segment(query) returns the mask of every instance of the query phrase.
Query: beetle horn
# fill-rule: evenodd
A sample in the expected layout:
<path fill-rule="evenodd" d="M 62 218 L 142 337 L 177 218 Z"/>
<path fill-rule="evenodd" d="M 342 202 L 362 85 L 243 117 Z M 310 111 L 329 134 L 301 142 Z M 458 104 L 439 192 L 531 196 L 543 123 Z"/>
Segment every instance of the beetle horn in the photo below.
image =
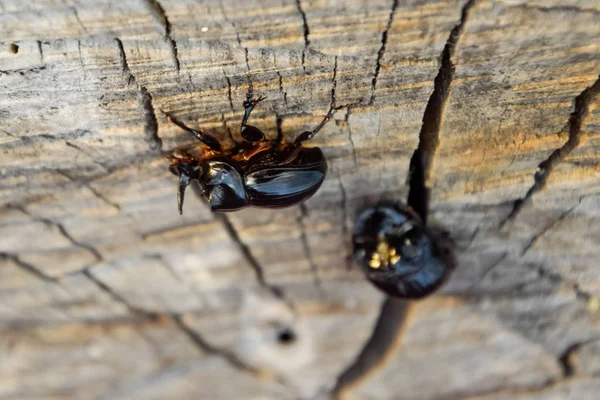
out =
<path fill-rule="evenodd" d="M 182 215 L 182 210 L 184 199 L 185 190 L 191 181 L 190 177 L 184 174 L 181 174 L 180 177 L 177 195 L 177 201 L 179 214 Z"/>

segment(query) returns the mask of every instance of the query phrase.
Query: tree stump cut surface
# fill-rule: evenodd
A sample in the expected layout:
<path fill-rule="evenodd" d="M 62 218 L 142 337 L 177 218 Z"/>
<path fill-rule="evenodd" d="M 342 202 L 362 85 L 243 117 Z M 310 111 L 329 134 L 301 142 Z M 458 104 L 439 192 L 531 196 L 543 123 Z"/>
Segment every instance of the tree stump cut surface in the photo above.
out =
<path fill-rule="evenodd" d="M 0 2 L 0 399 L 317 399 L 330 397 L 339 376 L 354 363 L 379 320 L 383 298 L 349 262 L 351 234 L 355 212 L 382 199 L 407 199 L 409 162 L 416 148 L 428 149 L 427 183 L 431 190 L 430 220 L 447 228 L 457 243 L 458 269 L 438 296 L 413 304 L 398 342 L 387 350 L 386 364 L 370 371 L 345 394 L 354 399 L 595 399 L 600 388 L 600 91 L 600 5 L 596 0 L 409 1 L 197 1 L 153 0 Z M 173 149 L 195 145 L 194 139 L 166 120 L 163 110 L 193 126 L 205 128 L 229 147 L 238 139 L 244 99 L 250 80 L 256 93 L 269 97 L 254 110 L 251 121 L 273 139 L 280 132 L 289 140 L 319 123 L 334 97 L 338 104 L 362 102 L 340 112 L 309 144 L 322 148 L 329 162 L 328 177 L 319 192 L 304 205 L 282 210 L 248 209 L 224 215 L 214 215 L 190 189 L 182 217 L 176 210 L 176 178 L 169 173 L 164 155 Z"/>

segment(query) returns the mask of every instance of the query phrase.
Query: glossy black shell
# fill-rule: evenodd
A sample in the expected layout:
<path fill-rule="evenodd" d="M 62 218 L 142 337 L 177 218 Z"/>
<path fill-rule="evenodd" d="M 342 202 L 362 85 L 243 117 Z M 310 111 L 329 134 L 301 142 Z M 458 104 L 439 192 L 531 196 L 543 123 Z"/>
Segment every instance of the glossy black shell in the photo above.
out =
<path fill-rule="evenodd" d="M 400 204 L 386 204 L 364 210 L 357 218 L 353 236 L 353 256 L 370 282 L 390 296 L 409 299 L 417 299 L 429 295 L 441 286 L 454 268 L 455 264 L 449 242 L 438 238 L 423 225 L 419 217 L 408 208 Z"/>
<path fill-rule="evenodd" d="M 271 150 L 258 154 L 247 161 L 239 162 L 234 160 L 230 157 L 216 157 L 203 162 L 201 166 L 202 171 L 199 182 L 209 202 L 212 211 L 232 211 L 251 206 L 271 208 L 279 208 L 291 206 L 299 203 L 309 198 L 319 189 L 325 178 L 327 170 L 327 164 L 322 151 L 318 148 L 305 148 L 300 145 L 290 145 L 283 149 Z M 285 161 L 293 154 L 293 159 L 289 162 Z"/>

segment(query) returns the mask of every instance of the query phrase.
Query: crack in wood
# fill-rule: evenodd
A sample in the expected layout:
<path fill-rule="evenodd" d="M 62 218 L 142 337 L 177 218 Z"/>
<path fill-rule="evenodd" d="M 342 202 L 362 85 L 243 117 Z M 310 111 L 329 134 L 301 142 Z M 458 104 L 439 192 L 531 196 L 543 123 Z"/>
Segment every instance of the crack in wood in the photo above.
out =
<path fill-rule="evenodd" d="M 300 238 L 305 256 L 308 262 L 312 272 L 313 276 L 313 282 L 316 287 L 319 288 L 321 287 L 321 282 L 319 274 L 318 266 L 314 261 L 312 251 L 309 244 L 306 229 L 305 219 L 308 217 L 308 210 L 305 204 L 303 203 L 299 205 L 300 214 L 296 220 L 297 223 L 300 228 Z"/>
<path fill-rule="evenodd" d="M 309 40 L 310 30 L 307 21 L 307 17 L 305 12 L 302 6 L 301 0 L 295 0 L 297 10 L 301 16 L 303 27 L 304 49 L 303 48 L 301 59 L 301 63 L 304 73 L 306 73 L 306 69 L 305 64 L 306 53 L 310 45 L 310 38 Z"/>
<path fill-rule="evenodd" d="M 176 42 L 172 36 L 172 27 L 164 9 L 158 0 L 143 0 L 151 14 L 151 15 L 160 27 L 163 32 L 163 39 L 169 47 L 174 65 L 178 73 L 180 70 L 180 62 L 178 58 L 178 51 Z"/>
<path fill-rule="evenodd" d="M 549 157 L 538 165 L 538 169 L 534 175 L 534 183 L 529 189 L 524 197 L 515 201 L 512 209 L 508 216 L 504 219 L 500 225 L 500 229 L 508 222 L 514 220 L 526 205 L 530 203 L 534 195 L 546 189 L 548 184 L 548 180 L 555 168 L 574 150 L 580 145 L 582 137 L 582 128 L 585 121 L 589 114 L 590 107 L 594 100 L 600 93 L 600 75 L 597 80 L 578 95 L 574 100 L 574 110 L 571 114 L 568 121 L 569 135 L 567 142 L 561 147 L 553 151 Z"/>
<path fill-rule="evenodd" d="M 223 76 L 225 77 L 227 83 L 228 89 L 227 94 L 230 106 L 232 113 L 234 112 L 234 106 L 232 96 L 232 86 L 230 78 L 226 74 L 224 69 L 222 69 Z"/>
<path fill-rule="evenodd" d="M 195 286 L 196 285 L 189 284 L 171 264 L 169 261 L 165 259 L 162 255 L 157 253 L 158 254 L 152 254 L 147 257 L 160 261 L 159 262 L 179 284 L 189 289 L 195 296 L 198 300 L 199 303 L 202 303 L 202 296 Z"/>
<path fill-rule="evenodd" d="M 353 163 L 355 170 L 358 166 L 357 161 L 357 154 L 355 144 L 352 133 L 352 129 L 349 120 L 351 113 L 351 107 L 349 106 L 348 105 L 344 119 L 345 124 L 348 128 L 348 139 L 351 146 L 352 152 Z"/>
<path fill-rule="evenodd" d="M 118 212 L 120 212 L 121 208 L 119 204 L 113 202 L 107 198 L 101 193 L 87 182 L 85 181 L 80 181 L 76 179 L 64 171 L 60 169 L 56 169 L 56 172 L 62 175 L 72 182 L 76 184 L 80 185 L 88 189 L 94 196 L 113 208 Z M 75 148 L 83 152 L 83 151 L 76 146 L 72 145 Z M 66 143 L 69 144 L 69 142 Z"/>
<path fill-rule="evenodd" d="M 393 21 L 394 15 L 398 6 L 398 0 L 393 0 L 392 7 L 389 15 L 387 24 L 385 29 L 382 33 L 381 38 L 381 44 L 377 54 L 377 57 L 371 85 L 371 94 L 369 102 L 369 105 L 373 105 L 375 96 L 375 92 L 377 83 L 378 76 L 381 68 L 381 62 L 385 53 L 386 49 L 389 31 L 391 28 Z"/>
<path fill-rule="evenodd" d="M 482 282 L 486 277 L 493 270 L 505 260 L 506 260 L 509 254 L 508 252 L 504 252 L 504 253 L 500 255 L 498 259 L 494 260 L 489 266 L 485 268 L 483 272 L 479 277 L 476 282 L 475 282 L 470 286 L 468 290 L 470 291 L 472 290 Z"/>
<path fill-rule="evenodd" d="M 43 52 L 42 43 L 40 40 L 38 40 L 36 41 L 38 50 L 40 57 L 40 63 L 44 63 L 44 56 Z"/>
<path fill-rule="evenodd" d="M 407 202 L 420 216 L 425 224 L 427 218 L 430 193 L 428 182 L 431 176 L 434 159 L 440 143 L 440 133 L 443 121 L 443 115 L 449 98 L 450 88 L 455 72 L 455 66 L 452 60 L 461 37 L 472 10 L 478 0 L 468 0 L 462 8 L 460 19 L 450 33 L 440 58 L 440 67 L 437 75 L 434 80 L 434 88 L 424 111 L 422 127 L 419 136 L 419 144 L 411 159 L 409 171 L 409 193 Z"/>
<path fill-rule="evenodd" d="M 74 7 L 70 7 L 70 8 L 73 13 L 76 20 L 78 24 L 84 32 L 85 34 L 89 34 L 88 30 L 87 29 L 82 22 L 79 16 L 77 9 Z"/>
<path fill-rule="evenodd" d="M 331 104 L 334 105 L 336 104 L 336 97 L 337 79 L 336 81 L 337 76 L 338 60 L 338 56 L 335 56 L 334 61 L 333 75 L 332 79 L 331 100 Z"/>
<path fill-rule="evenodd" d="M 103 258 L 101 254 L 93 246 L 86 244 L 80 242 L 73 238 L 70 234 L 62 224 L 48 219 L 38 217 L 33 215 L 28 212 L 24 206 L 20 205 L 9 205 L 6 207 L 16 209 L 26 215 L 34 221 L 43 223 L 49 226 L 53 226 L 57 228 L 60 234 L 65 238 L 73 245 L 80 248 L 86 250 L 92 254 L 97 262 L 102 262 Z"/>
<path fill-rule="evenodd" d="M 222 125 L 224 129 L 227 133 L 229 138 L 234 145 L 237 146 L 237 143 L 235 138 L 234 137 L 230 127 L 229 126 L 225 118 L 224 113 L 221 113 L 221 119 Z"/>
<path fill-rule="evenodd" d="M 508 8 L 512 8 L 530 10 L 535 10 L 547 13 L 557 12 L 558 13 L 590 13 L 594 15 L 600 15 L 600 9 L 588 8 L 583 7 L 579 7 L 575 5 L 568 5 L 546 6 L 541 5 L 537 4 L 529 4 L 525 3 L 519 4 L 508 4 L 504 2 L 500 1 L 498 2 L 502 4 Z"/>
<path fill-rule="evenodd" d="M 562 221 L 566 219 L 581 203 L 586 196 L 580 196 L 578 203 L 562 213 L 561 215 L 532 237 L 528 243 L 524 248 L 521 253 L 521 257 L 525 256 L 529 249 L 534 246 L 539 239 L 541 237 L 549 231 L 551 230 Z"/>
<path fill-rule="evenodd" d="M 559 364 L 560 364 L 563 375 L 566 378 L 571 377 L 575 375 L 575 367 L 572 362 L 572 357 L 580 348 L 583 344 L 578 342 L 570 345 L 559 355 L 558 360 Z"/>
<path fill-rule="evenodd" d="M 193 329 L 184 322 L 182 315 L 176 314 L 171 314 L 172 319 L 181 332 L 185 334 L 191 342 L 197 346 L 203 353 L 216 356 L 221 358 L 225 361 L 232 367 L 239 371 L 249 374 L 257 378 L 261 378 L 269 374 L 264 372 L 245 363 L 232 352 L 214 346 L 205 339 L 202 336 L 197 330 Z"/>
<path fill-rule="evenodd" d="M 344 399 L 349 392 L 358 385 L 387 363 L 400 344 L 404 332 L 406 328 L 411 306 L 409 302 L 397 298 L 387 297 L 382 305 L 380 313 L 370 337 L 355 360 L 338 376 L 336 383 L 331 392 L 333 398 L 337 400 Z"/>
<path fill-rule="evenodd" d="M 118 38 L 115 38 L 119 54 L 119 58 L 122 72 L 128 79 L 128 85 L 135 84 L 138 89 L 137 100 L 143 125 L 145 139 L 151 150 L 155 151 L 162 152 L 162 141 L 158 134 L 158 124 L 153 105 L 153 98 L 145 86 L 138 84 L 135 77 L 132 73 L 129 67 L 122 41 Z"/>
<path fill-rule="evenodd" d="M 89 267 L 82 270 L 81 273 L 84 276 L 92 283 L 101 291 L 106 294 L 112 299 L 116 302 L 123 305 L 132 315 L 145 318 L 146 319 L 154 320 L 160 317 L 158 313 L 151 312 L 138 307 L 131 304 L 127 300 L 101 280 L 94 275 Z"/>
<path fill-rule="evenodd" d="M 46 274 L 36 267 L 20 259 L 18 255 L 11 254 L 3 252 L 0 252 L 0 259 L 7 259 L 12 261 L 20 268 L 39 279 L 45 282 L 53 283 L 57 283 L 57 279 L 53 277 Z"/>
<path fill-rule="evenodd" d="M 158 124 L 153 105 L 153 97 L 144 86 L 139 86 L 137 99 L 143 123 L 145 139 L 151 150 L 162 152 L 162 141 L 158 134 Z"/>
<path fill-rule="evenodd" d="M 253 255 L 249 247 L 240 237 L 236 229 L 228 217 L 225 213 L 215 213 L 214 216 L 220 222 L 231 239 L 255 273 L 256 278 L 260 286 L 267 290 L 275 297 L 280 300 L 292 310 L 296 309 L 295 308 L 292 302 L 286 298 L 284 291 L 279 287 L 268 283 L 265 278 L 264 275 L 263 267 Z M 193 185 L 193 189 L 198 196 L 202 197 L 198 185 Z"/>
<path fill-rule="evenodd" d="M 338 181 L 340 189 L 341 196 L 340 201 L 340 208 L 342 211 L 342 219 L 341 223 L 342 229 L 342 237 L 348 240 L 350 236 L 350 230 L 348 220 L 348 204 L 347 193 L 340 174 L 338 172 Z M 345 259 L 346 265 L 346 269 L 350 270 L 352 266 L 352 249 L 348 249 L 347 243 L 344 247 L 346 248 L 346 254 Z"/>
<path fill-rule="evenodd" d="M 280 93 L 282 96 L 286 107 L 288 106 L 287 97 L 287 93 L 283 88 L 283 78 L 280 72 L 277 63 L 276 53 L 275 55 L 274 53 L 273 58 L 274 64 L 278 78 L 279 89 Z"/>

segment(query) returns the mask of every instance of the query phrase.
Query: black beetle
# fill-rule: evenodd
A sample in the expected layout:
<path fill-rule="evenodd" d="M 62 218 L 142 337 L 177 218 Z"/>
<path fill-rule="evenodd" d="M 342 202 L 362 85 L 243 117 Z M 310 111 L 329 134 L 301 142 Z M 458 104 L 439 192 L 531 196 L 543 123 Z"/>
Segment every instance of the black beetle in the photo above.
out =
<path fill-rule="evenodd" d="M 382 204 L 375 207 L 366 209 L 358 215 L 353 234 L 353 256 L 370 282 L 390 296 L 411 299 L 417 299 L 427 296 L 440 287 L 454 269 L 456 264 L 451 249 L 452 244 L 450 239 L 433 232 L 424 226 L 421 219 L 410 207 L 395 203 L 393 204 Z"/>
<path fill-rule="evenodd" d="M 241 135 L 245 141 L 229 150 L 223 150 L 218 140 L 206 133 L 203 129 L 193 130 L 167 113 L 169 120 L 194 136 L 205 145 L 197 155 L 178 149 L 166 158 L 172 161 L 170 171 L 179 177 L 178 198 L 178 210 L 181 215 L 185 190 L 192 180 L 197 180 L 210 205 L 212 211 L 221 212 L 233 211 L 250 206 L 277 208 L 292 206 L 308 199 L 316 192 L 324 181 L 327 170 L 327 163 L 320 148 L 304 148 L 302 142 L 313 138 L 316 133 L 326 125 L 336 112 L 349 105 L 337 106 L 333 103 L 323 120 L 314 130 L 301 133 L 292 143 L 284 143 L 280 139 L 273 141 L 268 140 L 259 128 L 246 124 L 255 105 L 266 98 L 262 96 L 253 100 L 253 88 L 250 82 L 246 100 L 243 104 L 245 111 L 241 125 Z"/>

